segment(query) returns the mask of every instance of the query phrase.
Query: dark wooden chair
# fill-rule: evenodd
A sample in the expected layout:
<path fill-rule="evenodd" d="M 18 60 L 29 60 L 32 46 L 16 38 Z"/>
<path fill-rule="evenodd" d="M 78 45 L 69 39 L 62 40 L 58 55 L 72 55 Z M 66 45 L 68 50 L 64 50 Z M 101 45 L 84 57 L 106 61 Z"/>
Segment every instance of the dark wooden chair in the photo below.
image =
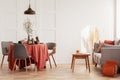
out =
<path fill-rule="evenodd" d="M 53 55 L 56 53 L 56 43 L 50 42 L 49 43 L 46 43 L 48 48 L 48 50 L 50 50 L 48 51 L 49 52 L 49 56 L 51 56 L 55 65 L 55 67 L 57 67 L 57 65 Z M 52 68 L 51 61 L 49 57 L 50 68 Z M 49 51 L 50 51 L 50 52 Z"/>
<path fill-rule="evenodd" d="M 26 59 L 29 58 L 30 66 L 31 64 L 31 56 L 29 56 L 27 51 L 24 45 L 22 44 L 14 43 L 14 55 L 15 61 L 13 66 L 13 70 L 14 72 L 17 60 L 19 61 L 18 64 L 19 68 L 20 66 L 20 60 L 25 60 L 25 66 L 27 67 L 27 63 Z M 26 69 L 27 72 L 27 68 Z"/>
<path fill-rule="evenodd" d="M 2 53 L 3 55 L 1 64 L 1 68 L 2 68 L 5 55 L 6 56 L 8 56 L 8 52 L 10 47 L 10 44 L 12 44 L 12 41 L 2 41 L 1 43 Z"/>

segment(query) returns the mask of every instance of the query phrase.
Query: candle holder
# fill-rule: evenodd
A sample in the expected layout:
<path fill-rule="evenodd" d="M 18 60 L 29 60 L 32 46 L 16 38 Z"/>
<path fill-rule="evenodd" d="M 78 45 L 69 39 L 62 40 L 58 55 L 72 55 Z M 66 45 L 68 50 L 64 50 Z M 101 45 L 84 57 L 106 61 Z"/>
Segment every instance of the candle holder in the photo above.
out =
<path fill-rule="evenodd" d="M 78 50 L 76 50 L 76 53 L 80 53 L 80 51 Z"/>

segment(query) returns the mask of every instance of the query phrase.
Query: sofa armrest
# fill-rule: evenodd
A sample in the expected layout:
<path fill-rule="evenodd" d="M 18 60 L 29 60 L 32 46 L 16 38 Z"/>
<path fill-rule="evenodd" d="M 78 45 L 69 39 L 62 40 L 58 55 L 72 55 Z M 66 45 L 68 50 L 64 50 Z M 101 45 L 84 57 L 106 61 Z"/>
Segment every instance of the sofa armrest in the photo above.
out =
<path fill-rule="evenodd" d="M 101 61 L 101 67 L 106 61 L 107 60 L 114 60 L 118 62 L 118 66 L 120 67 L 120 46 L 113 46 L 109 47 L 102 47 L 101 52 L 101 59 L 100 63 Z"/>

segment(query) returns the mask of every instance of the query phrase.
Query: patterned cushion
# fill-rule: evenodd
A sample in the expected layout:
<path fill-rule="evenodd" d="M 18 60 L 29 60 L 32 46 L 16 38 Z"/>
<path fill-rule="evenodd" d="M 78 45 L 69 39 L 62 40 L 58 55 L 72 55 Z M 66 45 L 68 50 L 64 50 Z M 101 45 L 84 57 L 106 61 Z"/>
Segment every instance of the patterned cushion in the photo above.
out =
<path fill-rule="evenodd" d="M 95 63 L 100 64 L 101 56 L 101 54 L 99 53 L 94 53 L 94 59 Z"/>

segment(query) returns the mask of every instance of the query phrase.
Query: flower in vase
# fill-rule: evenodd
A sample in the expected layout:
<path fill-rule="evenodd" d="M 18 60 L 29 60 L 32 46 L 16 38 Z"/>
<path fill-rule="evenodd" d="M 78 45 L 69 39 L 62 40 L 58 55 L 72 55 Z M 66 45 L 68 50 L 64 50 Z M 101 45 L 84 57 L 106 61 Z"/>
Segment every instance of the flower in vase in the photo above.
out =
<path fill-rule="evenodd" d="M 26 20 L 28 21 L 24 22 L 24 27 L 26 32 L 28 36 L 28 41 L 30 41 L 30 36 L 32 36 L 33 31 L 32 27 L 32 23 L 31 23 L 30 19 L 28 19 Z"/>

